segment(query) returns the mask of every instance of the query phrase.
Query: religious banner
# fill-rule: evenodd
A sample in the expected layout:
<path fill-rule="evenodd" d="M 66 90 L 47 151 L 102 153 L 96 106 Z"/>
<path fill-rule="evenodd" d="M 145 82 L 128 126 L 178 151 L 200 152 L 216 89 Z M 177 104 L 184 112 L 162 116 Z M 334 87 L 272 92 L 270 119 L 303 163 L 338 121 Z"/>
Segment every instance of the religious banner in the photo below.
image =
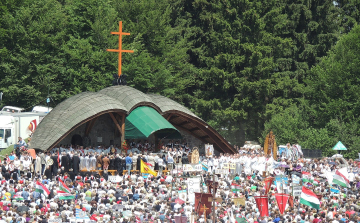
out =
<path fill-rule="evenodd" d="M 276 201 L 279 208 L 280 213 L 283 214 L 285 210 L 286 206 L 287 203 L 289 198 L 289 194 L 280 193 L 276 193 L 275 196 Z"/>
<path fill-rule="evenodd" d="M 213 188 L 215 188 L 215 194 L 216 194 L 218 186 L 219 186 L 219 183 L 217 182 L 214 183 L 212 180 L 208 180 L 206 181 L 206 185 L 208 188 L 208 192 L 213 194 Z"/>
<path fill-rule="evenodd" d="M 214 148 L 212 144 L 205 144 L 205 153 L 206 157 L 213 157 L 214 152 Z"/>
<path fill-rule="evenodd" d="M 293 186 L 293 189 L 292 194 L 295 198 L 295 196 L 299 196 L 300 198 L 302 190 L 302 186 Z"/>
<path fill-rule="evenodd" d="M 292 184 L 295 185 L 300 185 L 300 177 L 294 174 L 292 174 Z"/>
<path fill-rule="evenodd" d="M 195 193 L 195 212 L 199 214 L 199 215 L 203 215 L 205 211 L 206 213 L 206 215 L 210 214 L 212 209 L 212 201 L 211 203 L 212 194 L 208 193 Z M 204 209 L 205 207 L 205 210 Z"/>
<path fill-rule="evenodd" d="M 203 171 L 202 170 L 202 165 L 200 164 L 195 164 L 197 165 L 191 164 L 183 164 L 182 167 L 182 171 L 187 172 Z"/>
<path fill-rule="evenodd" d="M 234 204 L 238 206 L 241 205 L 245 207 L 245 197 L 241 197 L 239 198 L 232 198 L 232 200 L 234 203 Z"/>
<path fill-rule="evenodd" d="M 286 177 L 283 175 L 277 175 L 279 176 L 275 176 L 275 185 L 278 186 L 278 184 L 283 184 L 287 185 L 288 183 L 288 177 Z"/>
<path fill-rule="evenodd" d="M 256 203 L 260 213 L 261 218 L 262 217 L 266 216 L 269 217 L 268 204 L 268 197 L 266 196 L 254 196 Z"/>
<path fill-rule="evenodd" d="M 200 192 L 200 186 L 201 178 L 188 178 L 187 183 L 188 193 L 191 194 L 195 193 L 196 192 Z"/>
<path fill-rule="evenodd" d="M 228 174 L 229 172 L 229 170 L 227 169 L 215 169 L 215 174 Z"/>
<path fill-rule="evenodd" d="M 108 175 L 108 181 L 112 182 L 113 183 L 119 183 L 121 181 L 121 177 L 119 176 L 114 176 L 110 175 L 109 177 Z"/>
<path fill-rule="evenodd" d="M 264 181 L 265 187 L 265 194 L 269 194 L 268 193 L 272 184 L 274 180 L 274 177 L 267 177 L 267 179 L 266 177 Z"/>
<path fill-rule="evenodd" d="M 187 218 L 188 220 L 187 216 L 180 215 L 182 216 L 174 216 L 175 220 L 175 223 L 187 223 Z"/>
<path fill-rule="evenodd" d="M 187 191 L 185 190 L 180 190 L 179 189 L 178 194 L 179 199 L 183 200 L 185 203 L 187 199 Z"/>

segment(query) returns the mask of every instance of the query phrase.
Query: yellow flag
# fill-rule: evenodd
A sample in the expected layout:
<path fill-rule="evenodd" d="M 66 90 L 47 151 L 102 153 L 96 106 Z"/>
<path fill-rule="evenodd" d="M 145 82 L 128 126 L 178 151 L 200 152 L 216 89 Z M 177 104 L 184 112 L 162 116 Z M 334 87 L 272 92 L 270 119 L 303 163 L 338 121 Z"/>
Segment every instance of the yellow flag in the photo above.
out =
<path fill-rule="evenodd" d="M 156 172 L 150 168 L 148 166 L 142 159 L 141 161 L 140 172 L 142 173 L 146 173 L 151 174 L 156 177 L 157 176 L 157 172 Z"/>

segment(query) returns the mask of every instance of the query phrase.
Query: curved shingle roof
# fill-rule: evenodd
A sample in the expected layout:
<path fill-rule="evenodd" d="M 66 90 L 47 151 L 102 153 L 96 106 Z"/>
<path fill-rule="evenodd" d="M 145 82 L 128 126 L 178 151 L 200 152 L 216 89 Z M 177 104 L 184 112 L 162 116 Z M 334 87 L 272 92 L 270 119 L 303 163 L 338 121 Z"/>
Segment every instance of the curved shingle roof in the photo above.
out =
<path fill-rule="evenodd" d="M 223 143 L 217 147 L 230 147 L 228 143 L 213 129 L 208 127 L 205 122 L 198 117 L 187 108 L 172 100 L 163 96 L 151 94 L 146 94 L 131 87 L 127 86 L 113 86 L 104 89 L 98 92 L 84 92 L 71 97 L 67 99 L 55 107 L 41 122 L 37 127 L 32 137 L 31 143 L 31 147 L 36 149 L 45 150 L 51 149 L 55 146 L 72 131 L 82 124 L 102 114 L 113 112 L 120 112 L 128 114 L 136 107 L 146 105 L 152 107 L 169 120 L 174 125 L 187 130 L 194 130 L 193 134 L 205 142 L 212 143 L 219 140 Z M 231 149 L 218 148 L 218 149 L 229 152 Z M 186 124 L 189 125 L 187 129 Z"/>

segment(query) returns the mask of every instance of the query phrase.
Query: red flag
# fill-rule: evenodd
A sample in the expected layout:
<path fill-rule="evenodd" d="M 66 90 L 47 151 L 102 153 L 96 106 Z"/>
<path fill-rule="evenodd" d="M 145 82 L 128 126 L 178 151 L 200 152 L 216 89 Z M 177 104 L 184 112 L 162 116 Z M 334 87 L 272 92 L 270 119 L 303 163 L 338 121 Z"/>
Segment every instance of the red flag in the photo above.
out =
<path fill-rule="evenodd" d="M 261 218 L 262 217 L 266 216 L 269 217 L 268 204 L 268 197 L 266 196 L 254 196 L 256 203 L 260 213 Z"/>
<path fill-rule="evenodd" d="M 58 166 L 61 167 L 60 159 L 59 154 L 59 150 L 58 152 L 58 159 L 57 157 Z"/>
<path fill-rule="evenodd" d="M 276 193 L 275 196 L 276 201 L 278 205 L 280 213 L 283 214 L 285 210 L 287 202 L 288 202 L 289 198 L 289 194 L 280 193 Z"/>
<path fill-rule="evenodd" d="M 199 215 L 203 215 L 204 213 L 204 204 L 206 208 L 206 213 L 207 215 L 211 213 L 212 207 L 212 203 L 209 199 L 209 197 L 211 201 L 212 195 L 213 194 L 207 193 L 195 193 L 195 213 L 196 211 Z"/>
<path fill-rule="evenodd" d="M 288 203 L 289 202 L 290 207 L 294 208 L 292 207 L 294 207 L 294 202 L 293 197 L 291 194 L 289 197 Z"/>
<path fill-rule="evenodd" d="M 35 119 L 31 121 L 28 127 L 28 129 L 32 132 L 34 132 L 37 126 L 37 124 L 36 119 Z"/>
<path fill-rule="evenodd" d="M 272 184 L 274 180 L 274 177 L 267 177 L 267 179 L 266 177 L 264 181 L 265 187 L 265 194 L 269 194 L 268 193 Z"/>

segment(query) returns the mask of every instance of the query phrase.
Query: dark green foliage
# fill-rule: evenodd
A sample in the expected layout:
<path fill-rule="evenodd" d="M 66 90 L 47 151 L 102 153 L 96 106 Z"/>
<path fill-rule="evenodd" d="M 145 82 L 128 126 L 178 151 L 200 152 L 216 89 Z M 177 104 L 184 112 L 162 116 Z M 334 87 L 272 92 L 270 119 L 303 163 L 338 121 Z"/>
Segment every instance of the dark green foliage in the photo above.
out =
<path fill-rule="evenodd" d="M 132 34 L 123 38 L 123 49 L 135 50 L 133 54 L 123 54 L 123 71 L 128 77 L 128 84 L 144 92 L 158 93 L 169 97 L 185 105 L 214 127 L 233 144 L 241 144 L 246 140 L 261 140 L 271 128 L 277 136 L 279 143 L 298 142 L 308 148 L 319 148 L 330 154 L 329 149 L 340 139 L 347 146 L 355 145 L 359 139 L 358 70 L 358 43 L 355 29 L 360 17 L 358 1 L 350 0 L 333 1 L 281 0 L 136 0 L 132 1 L 118 0 L 34 0 L 13 1 L 5 0 L 0 3 L 0 91 L 4 91 L 4 100 L 1 104 L 22 106 L 27 108 L 37 104 L 44 104 L 48 91 L 56 103 L 82 91 L 97 91 L 111 84 L 113 74 L 117 72 L 117 55 L 104 50 L 117 48 L 118 37 L 109 33 L 118 30 L 118 21 L 123 21 L 123 30 Z"/>

